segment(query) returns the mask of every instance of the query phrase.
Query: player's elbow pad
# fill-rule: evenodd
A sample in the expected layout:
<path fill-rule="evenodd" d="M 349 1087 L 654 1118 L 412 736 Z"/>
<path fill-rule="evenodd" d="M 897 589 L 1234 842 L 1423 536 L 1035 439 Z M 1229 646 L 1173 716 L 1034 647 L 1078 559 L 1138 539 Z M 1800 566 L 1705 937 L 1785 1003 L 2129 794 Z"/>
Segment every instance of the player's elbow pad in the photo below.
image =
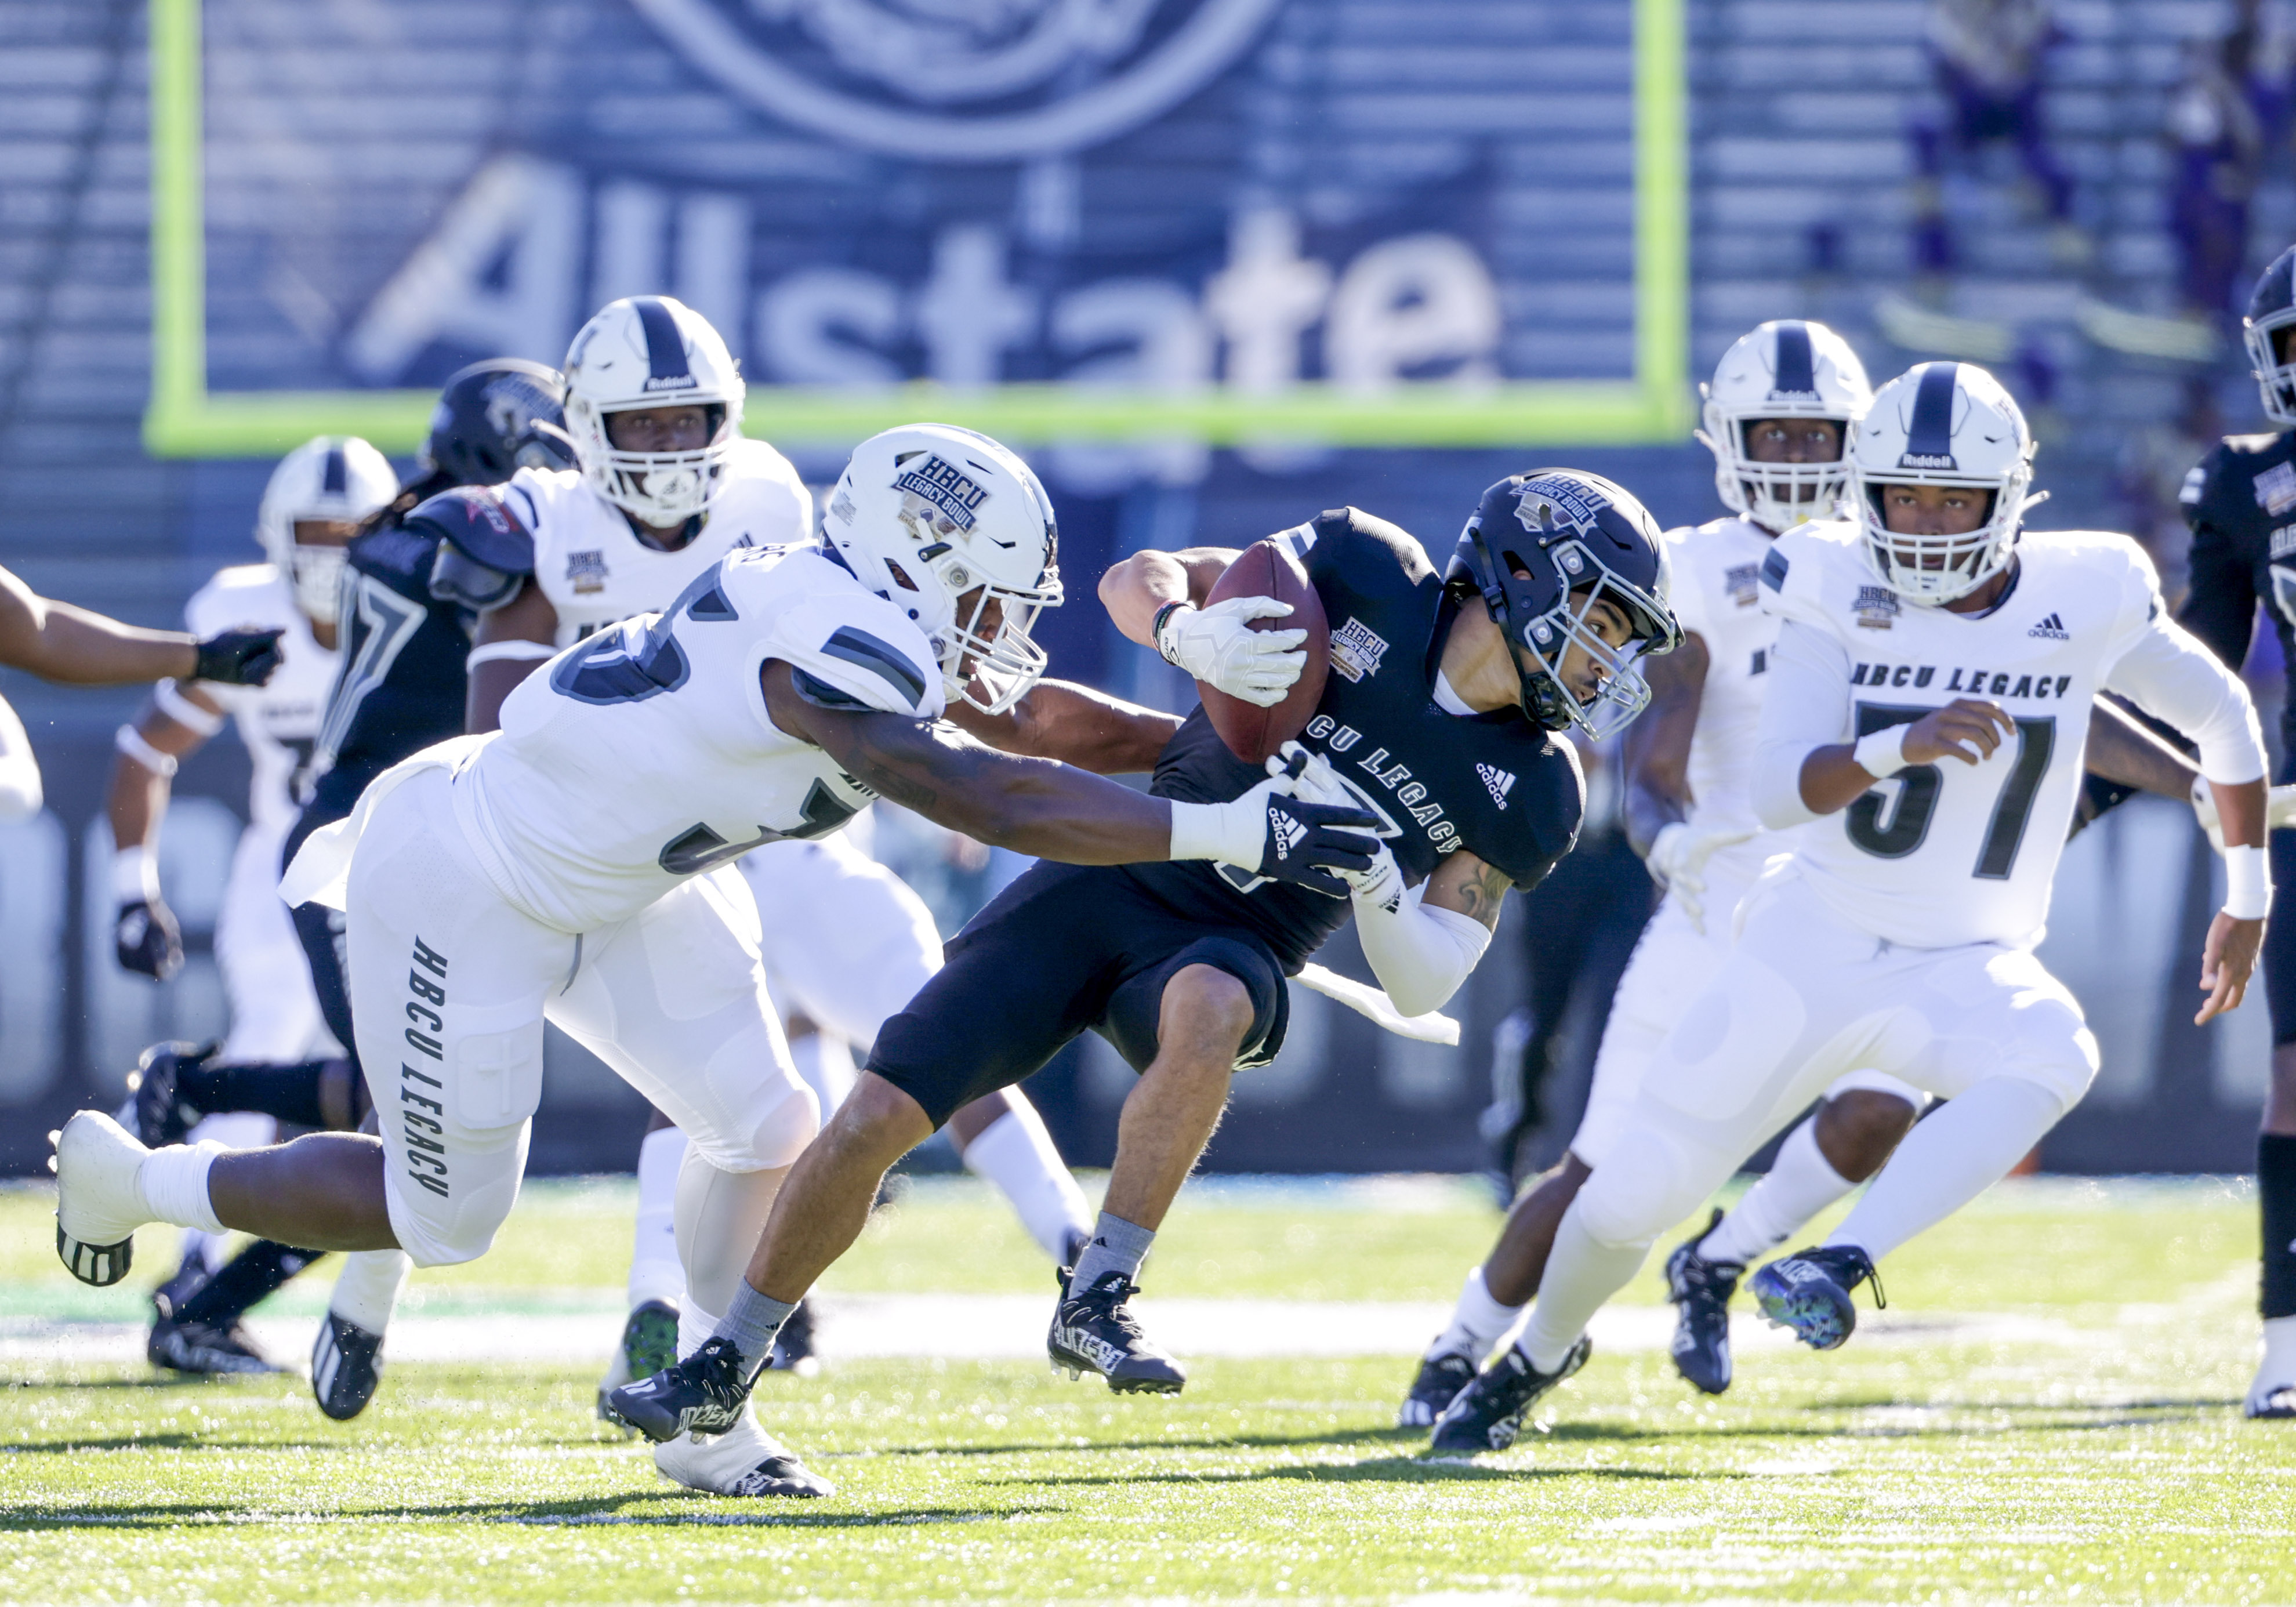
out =
<path fill-rule="evenodd" d="M 1358 939 L 1366 959 L 1398 1011 L 1406 1016 L 1421 1016 L 1439 1009 L 1454 995 L 1488 947 L 1492 931 L 1468 915 L 1447 908 L 1424 906 L 1416 896 L 1405 896 L 1393 910 L 1359 899 L 1356 910 Z"/>

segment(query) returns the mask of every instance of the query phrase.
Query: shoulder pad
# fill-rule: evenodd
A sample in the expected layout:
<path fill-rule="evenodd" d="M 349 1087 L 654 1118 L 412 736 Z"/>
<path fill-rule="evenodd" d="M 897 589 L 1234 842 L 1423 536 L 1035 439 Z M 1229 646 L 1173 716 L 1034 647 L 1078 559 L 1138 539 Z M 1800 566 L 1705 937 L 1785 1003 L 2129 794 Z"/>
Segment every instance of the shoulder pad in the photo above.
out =
<path fill-rule="evenodd" d="M 1434 572 L 1432 564 L 1420 543 L 1400 526 L 1351 506 L 1324 512 L 1312 523 L 1316 538 L 1308 556 L 1326 563 L 1345 563 L 1353 559 L 1353 566 L 1343 572 L 1343 578 L 1361 586 L 1374 584 L 1385 573 L 1398 573 L 1411 586 Z"/>
<path fill-rule="evenodd" d="M 798 674 L 798 688 L 811 700 L 835 708 L 868 709 L 926 718 L 939 717 L 945 707 L 942 676 L 924 637 L 899 610 L 872 597 L 819 597 L 790 607 L 773 625 L 767 655 L 788 662 Z"/>
<path fill-rule="evenodd" d="M 445 492 L 424 501 L 406 516 L 406 528 L 433 534 L 474 562 L 505 575 L 526 576 L 534 570 L 534 538 L 506 506 L 498 487 L 466 487 Z"/>

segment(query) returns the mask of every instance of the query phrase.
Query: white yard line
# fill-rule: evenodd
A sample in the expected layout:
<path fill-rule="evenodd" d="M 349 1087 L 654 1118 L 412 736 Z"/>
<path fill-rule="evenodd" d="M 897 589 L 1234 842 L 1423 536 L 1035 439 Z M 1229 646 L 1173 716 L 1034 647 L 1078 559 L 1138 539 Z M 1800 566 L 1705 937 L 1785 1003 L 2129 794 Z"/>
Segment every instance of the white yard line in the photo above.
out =
<path fill-rule="evenodd" d="M 1449 1317 L 1449 1308 L 1431 1303 L 1141 1299 L 1143 1322 L 1160 1344 L 1185 1358 L 1418 1355 Z M 1053 1303 L 1038 1295 L 842 1294 L 823 1298 L 816 1335 L 824 1360 L 891 1357 L 1040 1361 Z M 620 1314 L 606 1310 L 544 1315 L 406 1315 L 392 1326 L 387 1354 L 397 1360 L 433 1362 L 604 1360 L 619 1337 Z M 144 1332 L 140 1325 L 0 1318 L 0 1361 L 120 1363 L 142 1360 Z M 1863 1314 L 1860 1341 L 2094 1342 L 2089 1332 L 2050 1319 L 1986 1314 Z M 1671 1308 L 1615 1307 L 1597 1314 L 1592 1335 L 1601 1352 L 1644 1352 L 1666 1349 L 1674 1327 Z M 307 1357 L 316 1319 L 289 1316 L 251 1319 L 256 1340 L 283 1362 Z M 1733 1347 L 1748 1350 L 1780 1349 L 1792 1342 L 1786 1335 L 1741 1312 L 1733 1322 Z"/>

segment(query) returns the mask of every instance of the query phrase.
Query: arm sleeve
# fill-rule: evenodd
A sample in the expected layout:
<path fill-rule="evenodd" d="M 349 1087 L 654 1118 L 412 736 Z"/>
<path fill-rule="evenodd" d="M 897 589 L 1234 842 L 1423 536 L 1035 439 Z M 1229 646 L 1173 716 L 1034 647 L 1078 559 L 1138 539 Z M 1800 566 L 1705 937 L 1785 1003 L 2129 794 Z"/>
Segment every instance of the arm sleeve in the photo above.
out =
<path fill-rule="evenodd" d="M 2223 663 L 2235 671 L 2244 663 L 2251 644 L 2256 602 L 2251 568 L 2229 537 L 2215 524 L 2197 516 L 2193 522 L 2194 539 L 2190 551 L 2190 591 L 2178 621 Z"/>
<path fill-rule="evenodd" d="M 2144 709 L 2192 738 L 2199 745 L 2201 772 L 2212 782 L 2230 784 L 2255 781 L 2265 775 L 2269 762 L 2251 699 L 2235 675 L 2191 633 L 2163 616 L 2136 639 L 2105 676 L 2104 686 L 2128 697 Z"/>
<path fill-rule="evenodd" d="M 1766 829 L 1783 830 L 1819 818 L 1803 801 L 1799 780 L 1804 762 L 1814 749 L 1849 741 L 1849 659 L 1845 648 L 1829 634 L 1790 618 L 1784 621 L 1768 659 L 1767 684 L 1757 731 L 1751 775 L 1754 810 Z"/>
<path fill-rule="evenodd" d="M 1357 938 L 1365 956 L 1398 1012 L 1406 1016 L 1420 1016 L 1439 1009 L 1456 991 L 1488 949 L 1492 931 L 1473 918 L 1447 908 L 1423 906 L 1424 884 L 1400 896 L 1392 910 L 1360 898 L 1354 900 Z"/>

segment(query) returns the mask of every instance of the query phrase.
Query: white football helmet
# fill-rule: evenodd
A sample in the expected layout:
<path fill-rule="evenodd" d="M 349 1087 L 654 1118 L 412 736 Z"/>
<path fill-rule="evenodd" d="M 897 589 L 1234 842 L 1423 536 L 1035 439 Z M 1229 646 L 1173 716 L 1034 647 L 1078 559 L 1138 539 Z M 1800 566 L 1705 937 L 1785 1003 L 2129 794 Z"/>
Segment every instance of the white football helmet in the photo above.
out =
<path fill-rule="evenodd" d="M 296 541 L 295 525 L 298 521 L 359 521 L 392 502 L 398 491 L 398 479 L 382 454 L 365 440 L 356 437 L 320 437 L 305 443 L 282 459 L 271 474 L 259 504 L 256 537 L 270 562 L 291 579 L 299 607 L 316 622 L 332 625 L 338 618 L 340 584 L 346 555 L 343 546 L 302 545 Z"/>
<path fill-rule="evenodd" d="M 1844 339 L 1821 323 L 1778 319 L 1763 324 L 1734 343 L 1718 364 L 1711 383 L 1702 386 L 1704 427 L 1697 435 L 1716 456 L 1718 492 L 1728 508 L 1775 534 L 1806 521 L 1834 518 L 1847 485 L 1845 463 L 1778 463 L 1755 461 L 1746 450 L 1745 427 L 1755 419 L 1826 418 L 1841 424 L 1845 458 L 1851 430 L 1873 402 L 1872 389 L 1861 362 Z"/>
<path fill-rule="evenodd" d="M 718 493 L 732 449 L 740 438 L 745 385 L 724 340 L 702 316 L 668 296 L 639 296 L 614 300 L 598 312 L 576 335 L 564 363 L 566 429 L 576 442 L 585 479 L 605 498 L 649 525 L 673 526 L 702 511 Z M 618 449 L 608 436 L 607 417 L 619 412 L 673 406 L 701 406 L 709 413 L 708 444 L 696 451 L 643 454 Z"/>
<path fill-rule="evenodd" d="M 861 583 L 906 610 L 935 646 L 949 701 L 960 698 L 991 714 L 1007 711 L 1042 676 L 1048 660 L 1029 633 L 1038 612 L 1062 603 L 1054 511 L 1040 481 L 1019 455 L 982 434 L 955 426 L 922 422 L 884 431 L 857 447 L 830 500 L 824 535 Z M 995 628 L 984 635 L 984 616 L 992 601 L 999 606 Z"/>
<path fill-rule="evenodd" d="M 1866 541 L 1867 558 L 1887 585 L 1908 602 L 1940 605 L 1973 591 L 2010 562 L 2024 515 L 2046 495 L 2030 496 L 2034 444 L 2021 407 L 1989 373 L 1973 365 L 1940 361 L 1922 364 L 1882 387 L 1854 435 L 1849 454 L 1851 497 Z M 1886 526 L 1882 498 L 1887 486 L 1906 484 L 1966 488 L 1991 493 L 1986 521 L 1977 529 L 1958 536 L 1893 533 Z"/>

